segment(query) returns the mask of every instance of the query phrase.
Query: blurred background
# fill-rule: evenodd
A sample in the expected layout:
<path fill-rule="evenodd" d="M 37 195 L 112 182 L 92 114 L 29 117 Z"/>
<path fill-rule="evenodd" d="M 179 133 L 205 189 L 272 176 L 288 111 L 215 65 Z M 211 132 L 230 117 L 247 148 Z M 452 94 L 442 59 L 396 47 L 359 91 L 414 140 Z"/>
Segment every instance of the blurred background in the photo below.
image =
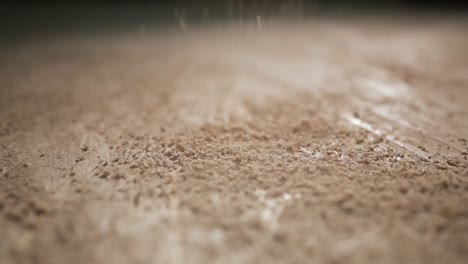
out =
<path fill-rule="evenodd" d="M 83 32 L 118 31 L 132 30 L 143 25 L 151 29 L 168 26 L 194 26 L 210 23 L 237 23 L 254 19 L 259 16 L 265 19 L 271 18 L 280 19 L 305 19 L 325 17 L 368 16 L 413 16 L 430 15 L 463 16 L 467 10 L 467 5 L 461 0 L 432 1 L 416 0 L 286 0 L 279 1 L 265 0 L 199 0 L 195 1 L 175 0 L 115 1 L 107 0 L 89 1 L 68 2 L 64 1 L 33 2 L 27 1 L 17 1 L 3 2 L 0 14 L 0 31 L 3 41 L 19 41 L 38 36 L 45 37 L 52 35 Z"/>

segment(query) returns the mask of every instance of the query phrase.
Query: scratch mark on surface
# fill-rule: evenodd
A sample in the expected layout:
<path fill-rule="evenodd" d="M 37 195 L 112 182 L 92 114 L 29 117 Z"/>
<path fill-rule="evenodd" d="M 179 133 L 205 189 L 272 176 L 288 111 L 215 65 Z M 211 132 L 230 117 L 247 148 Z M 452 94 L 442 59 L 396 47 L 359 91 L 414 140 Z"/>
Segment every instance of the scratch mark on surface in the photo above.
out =
<path fill-rule="evenodd" d="M 385 134 L 384 132 L 380 130 L 375 128 L 370 124 L 359 118 L 355 117 L 349 113 L 344 115 L 344 117 L 347 121 L 353 125 L 366 130 L 378 136 L 382 136 L 382 137 L 400 147 L 405 149 L 410 152 L 416 155 L 425 159 L 429 158 L 428 157 L 428 156 L 418 149 L 417 148 L 410 145 L 395 138 L 394 136 Z"/>

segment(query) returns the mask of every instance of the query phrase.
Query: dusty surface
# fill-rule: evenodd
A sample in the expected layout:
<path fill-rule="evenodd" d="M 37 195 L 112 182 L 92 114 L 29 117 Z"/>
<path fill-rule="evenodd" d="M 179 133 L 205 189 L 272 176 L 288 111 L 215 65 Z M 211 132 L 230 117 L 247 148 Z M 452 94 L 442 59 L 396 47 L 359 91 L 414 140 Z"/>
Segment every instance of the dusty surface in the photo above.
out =
<path fill-rule="evenodd" d="M 0 73 L 0 263 L 468 263 L 468 51 L 467 23 L 463 22 L 429 22 L 363 22 L 268 25 L 217 27 L 160 32 L 136 32 L 125 35 L 65 37 L 9 47 L 1 52 Z"/>

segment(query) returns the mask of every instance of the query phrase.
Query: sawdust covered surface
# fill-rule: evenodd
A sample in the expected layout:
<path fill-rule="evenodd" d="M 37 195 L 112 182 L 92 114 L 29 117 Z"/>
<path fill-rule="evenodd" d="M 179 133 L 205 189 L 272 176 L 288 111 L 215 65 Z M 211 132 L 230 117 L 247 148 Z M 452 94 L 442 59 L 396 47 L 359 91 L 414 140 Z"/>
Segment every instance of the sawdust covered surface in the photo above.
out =
<path fill-rule="evenodd" d="M 466 263 L 468 259 L 468 169 L 467 165 L 468 113 L 468 41 L 465 23 L 354 23 L 290 24 L 219 28 L 215 27 L 106 36 L 85 36 L 22 44 L 1 52 L 0 93 L 0 263 L 443 263 Z"/>

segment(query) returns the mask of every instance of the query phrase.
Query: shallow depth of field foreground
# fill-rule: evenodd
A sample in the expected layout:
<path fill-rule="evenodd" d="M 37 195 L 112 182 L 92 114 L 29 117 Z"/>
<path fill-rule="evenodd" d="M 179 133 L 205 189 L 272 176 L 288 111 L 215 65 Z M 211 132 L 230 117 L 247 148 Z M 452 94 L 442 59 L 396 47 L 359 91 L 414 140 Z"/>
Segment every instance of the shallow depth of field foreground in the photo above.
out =
<path fill-rule="evenodd" d="M 468 22 L 460 19 L 325 19 L 321 21 L 266 21 L 259 18 L 241 24 L 194 26 L 184 25 L 152 30 L 145 26 L 111 34 L 84 34 L 57 36 L 2 47 L 0 57 L 0 263 L 386 263 L 468 263 Z"/>

